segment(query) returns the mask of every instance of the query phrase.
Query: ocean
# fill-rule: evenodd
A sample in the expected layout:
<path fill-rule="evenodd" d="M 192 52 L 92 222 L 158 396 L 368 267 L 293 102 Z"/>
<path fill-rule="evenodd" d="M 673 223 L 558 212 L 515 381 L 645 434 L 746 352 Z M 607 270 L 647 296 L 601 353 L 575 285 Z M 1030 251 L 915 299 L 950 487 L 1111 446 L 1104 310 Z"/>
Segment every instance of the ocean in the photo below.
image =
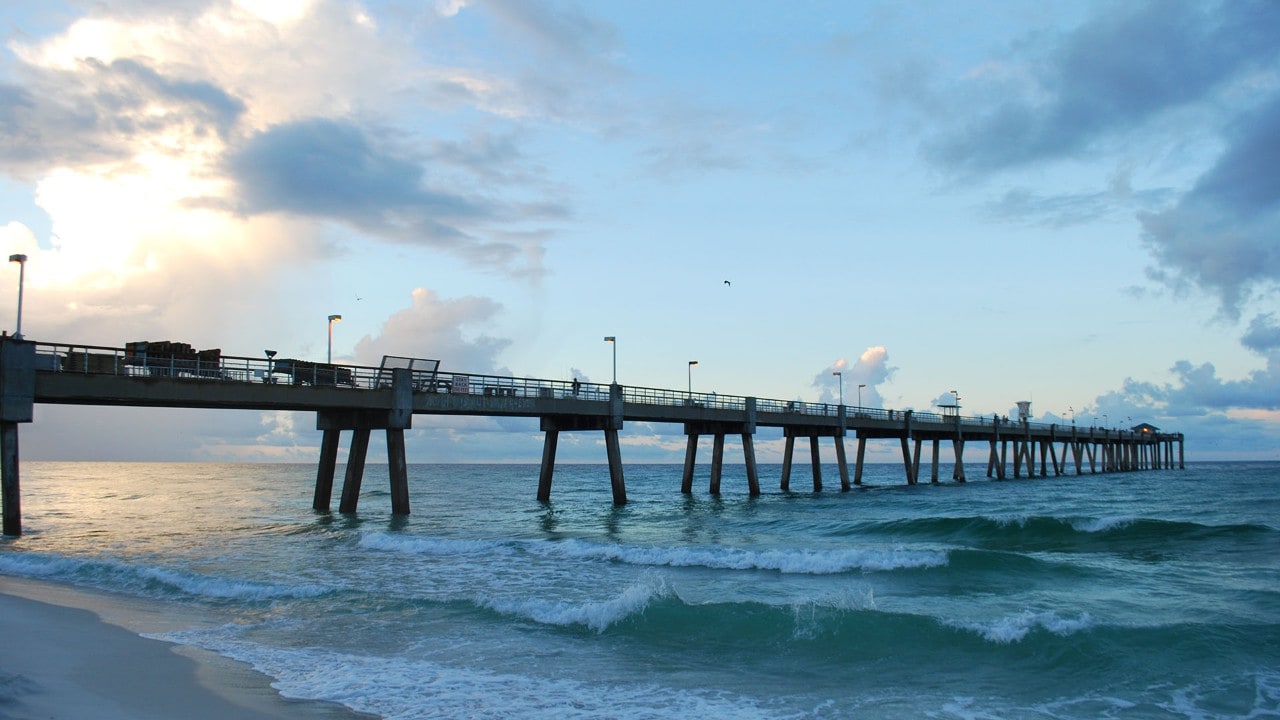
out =
<path fill-rule="evenodd" d="M 387 718 L 1280 718 L 1280 463 L 1191 463 L 1187 469 L 992 481 L 981 464 L 967 468 L 969 483 L 905 486 L 900 465 L 869 466 L 860 490 L 830 490 L 835 467 L 826 468 L 827 491 L 807 493 L 808 467 L 797 465 L 788 494 L 778 491 L 779 466 L 761 465 L 762 497 L 749 498 L 744 470 L 727 463 L 720 497 L 707 495 L 709 468 L 700 467 L 692 496 L 681 495 L 679 465 L 626 465 L 628 505 L 613 507 L 605 465 L 558 466 L 550 504 L 536 502 L 537 465 L 410 465 L 412 516 L 391 516 L 386 466 L 368 465 L 358 515 L 320 514 L 310 509 L 316 469 L 311 465 L 23 463 L 24 536 L 0 542 L 0 573 L 100 590 L 173 611 L 177 625 L 151 635 L 251 663 L 286 696 L 334 701 Z"/>

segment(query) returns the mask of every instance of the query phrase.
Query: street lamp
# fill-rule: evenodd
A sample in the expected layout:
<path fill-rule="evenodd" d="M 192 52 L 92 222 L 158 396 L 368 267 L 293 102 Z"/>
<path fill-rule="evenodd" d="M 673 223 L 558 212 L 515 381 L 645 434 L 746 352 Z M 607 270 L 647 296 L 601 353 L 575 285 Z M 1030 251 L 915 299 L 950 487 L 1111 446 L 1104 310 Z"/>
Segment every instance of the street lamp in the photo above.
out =
<path fill-rule="evenodd" d="M 267 372 L 266 376 L 264 378 L 264 383 L 271 384 L 274 382 L 273 373 L 273 358 L 278 354 L 276 350 L 266 349 L 264 353 L 268 361 Z"/>
<path fill-rule="evenodd" d="M 616 385 L 616 336 L 606 336 L 602 339 L 612 345 L 613 365 L 613 379 L 612 384 Z"/>
<path fill-rule="evenodd" d="M 861 393 L 862 389 L 866 387 L 866 384 L 858 384 L 858 405 L 861 409 L 862 405 Z"/>
<path fill-rule="evenodd" d="M 839 405 L 843 405 L 843 379 L 841 371 L 836 371 L 831 374 L 838 378 L 839 386 Z"/>
<path fill-rule="evenodd" d="M 955 400 L 955 405 L 957 417 L 959 414 L 960 404 L 960 400 L 957 389 L 948 391 L 954 396 Z"/>
<path fill-rule="evenodd" d="M 17 323 L 14 337 L 17 341 L 22 339 L 21 325 L 22 315 L 23 288 L 25 264 L 28 257 L 24 254 L 13 254 L 9 256 L 9 262 L 17 262 L 20 267 L 19 287 L 17 309 Z"/>
<path fill-rule="evenodd" d="M 334 322 L 343 320 L 341 314 L 332 314 L 328 316 L 328 345 L 327 362 L 331 364 L 332 360 L 332 340 L 333 326 Z"/>
<path fill-rule="evenodd" d="M 697 360 L 688 361 L 688 394 L 689 404 L 692 405 L 692 398 L 691 381 L 692 367 L 699 364 Z"/>

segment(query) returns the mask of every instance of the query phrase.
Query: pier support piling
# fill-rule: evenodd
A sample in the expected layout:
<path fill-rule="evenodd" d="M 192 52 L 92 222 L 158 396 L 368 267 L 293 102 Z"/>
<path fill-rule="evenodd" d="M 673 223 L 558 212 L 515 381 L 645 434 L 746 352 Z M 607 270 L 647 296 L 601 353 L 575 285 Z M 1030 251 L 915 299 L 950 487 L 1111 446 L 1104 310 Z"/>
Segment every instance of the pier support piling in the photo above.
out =
<path fill-rule="evenodd" d="M 553 476 L 559 431 L 555 429 L 546 429 L 544 435 L 544 445 L 539 477 L 539 484 L 537 494 L 537 500 L 544 503 L 549 502 Z"/>
<path fill-rule="evenodd" d="M 614 505 L 624 505 L 627 501 L 618 434 L 617 428 L 610 428 L 605 430 L 606 447 L 609 466 L 612 497 Z"/>
<path fill-rule="evenodd" d="M 842 491 L 848 491 L 851 489 L 844 442 L 844 436 L 837 435 L 834 439 L 836 449 L 838 469 L 840 478 Z"/>
<path fill-rule="evenodd" d="M 609 467 L 611 490 L 614 504 L 621 505 L 626 503 L 625 485 L 618 433 L 621 421 L 613 416 L 575 415 L 542 416 L 540 426 L 544 434 L 544 444 L 537 499 L 541 502 L 549 502 L 559 433 L 563 431 L 604 431 L 606 450 Z"/>
<path fill-rule="evenodd" d="M 355 428 L 352 433 L 352 438 L 346 466 L 346 470 L 339 508 L 339 513 L 353 513 L 357 511 L 368 447 L 371 430 L 366 428 Z"/>
<path fill-rule="evenodd" d="M 695 462 L 699 437 L 704 434 L 713 436 L 713 444 L 709 488 L 709 494 L 718 495 L 721 491 L 725 437 L 731 433 L 741 437 L 750 497 L 757 497 L 760 493 L 757 467 L 753 442 L 754 422 L 723 422 L 707 421 L 685 422 L 684 431 L 688 437 L 681 486 L 682 493 L 691 494 L 696 466 Z M 788 476 L 784 469 L 783 490 Z"/>
<path fill-rule="evenodd" d="M 862 477 L 865 455 L 866 442 L 867 438 L 864 436 L 859 436 L 855 462 L 854 485 L 862 485 Z"/>
<path fill-rule="evenodd" d="M 352 437 L 339 506 L 340 513 L 353 513 L 357 511 L 371 432 L 374 428 L 386 430 L 390 491 L 393 514 L 410 514 L 407 464 L 403 431 L 411 426 L 413 402 L 412 376 L 408 368 L 394 368 L 391 373 L 391 404 L 387 409 L 330 409 L 317 412 L 317 429 L 323 431 L 312 508 L 319 512 L 329 512 L 342 430 L 352 430 Z"/>
<path fill-rule="evenodd" d="M 793 426 L 784 428 L 785 446 L 783 459 L 782 476 L 780 486 L 783 491 L 789 491 L 792 460 L 796 438 L 806 436 L 809 440 L 814 492 L 822 492 L 823 486 L 820 446 L 820 437 L 830 437 L 834 440 L 842 492 L 850 489 L 847 459 L 843 442 L 844 429 L 840 427 L 822 426 Z M 858 467 L 855 468 L 856 483 L 861 484 L 861 459 L 866 442 L 860 438 Z"/>
<path fill-rule="evenodd" d="M 822 489 L 822 475 L 820 451 L 818 437 L 814 435 L 810 437 L 811 462 L 813 479 L 813 488 L 814 492 L 820 492 Z"/>
<path fill-rule="evenodd" d="M 681 490 L 683 494 L 692 494 L 692 486 L 696 463 L 697 448 L 699 437 L 696 433 L 687 435 L 687 444 L 683 470 Z"/>
<path fill-rule="evenodd" d="M 19 536 L 22 532 L 19 454 L 19 423 L 30 423 L 34 420 L 36 344 L 5 334 L 0 340 L 0 500 L 3 504 L 2 532 L 7 536 Z"/>
<path fill-rule="evenodd" d="M 19 536 L 22 532 L 20 501 L 20 488 L 18 426 L 17 422 L 3 421 L 0 425 L 0 481 L 3 506 L 3 534 L 7 536 Z"/>
<path fill-rule="evenodd" d="M 723 465 L 724 443 L 725 433 L 715 433 L 713 437 L 713 449 L 710 480 L 709 487 L 709 493 L 713 495 L 720 494 L 721 476 Z"/>
<path fill-rule="evenodd" d="M 759 497 L 761 493 L 759 483 L 758 472 L 754 448 L 753 435 L 749 433 L 743 433 L 741 436 L 742 440 L 748 485 L 749 497 Z"/>
<path fill-rule="evenodd" d="M 914 469 L 910 444 L 910 440 L 904 435 L 901 439 L 901 448 L 906 476 L 907 485 L 912 485 L 916 484 L 916 478 L 914 473 Z"/>
<path fill-rule="evenodd" d="M 785 439 L 780 485 L 780 490 L 787 493 L 790 489 L 789 482 L 790 478 L 794 446 L 795 436 L 790 434 L 786 434 Z"/>
<path fill-rule="evenodd" d="M 392 514 L 401 515 L 410 514 L 410 504 L 408 482 L 407 463 L 405 453 L 404 430 L 396 428 L 388 428 L 386 432 Z"/>
<path fill-rule="evenodd" d="M 313 503 L 313 509 L 320 512 L 329 512 L 330 508 L 334 478 L 340 441 L 340 430 L 334 429 L 323 430 Z"/>

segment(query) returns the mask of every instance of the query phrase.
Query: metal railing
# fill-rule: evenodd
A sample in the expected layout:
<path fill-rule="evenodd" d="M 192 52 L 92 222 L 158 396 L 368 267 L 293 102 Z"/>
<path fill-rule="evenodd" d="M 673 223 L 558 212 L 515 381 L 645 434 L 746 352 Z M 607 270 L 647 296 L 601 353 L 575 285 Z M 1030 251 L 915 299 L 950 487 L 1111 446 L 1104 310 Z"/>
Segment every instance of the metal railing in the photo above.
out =
<path fill-rule="evenodd" d="M 392 371 L 383 367 L 322 363 L 289 358 L 256 358 L 220 355 L 213 357 L 140 354 L 105 346 L 35 343 L 37 371 L 248 383 L 304 385 L 362 390 L 390 388 Z M 610 398 L 609 384 L 465 373 L 410 370 L 415 392 L 476 395 L 498 398 L 576 399 L 606 403 Z M 845 418 L 900 422 L 911 412 L 912 425 L 940 424 L 978 430 L 998 424 L 1012 433 L 1027 429 L 1046 431 L 1054 427 L 1066 431 L 1071 426 L 1049 423 L 1012 421 L 994 416 L 961 416 L 845 405 Z M 748 400 L 744 396 L 631 386 L 620 387 L 624 403 L 642 405 L 736 411 L 745 411 Z M 834 418 L 839 417 L 839 404 L 756 398 L 756 412 Z M 1088 428 L 1109 436 L 1124 437 L 1135 433 L 1118 429 Z"/>

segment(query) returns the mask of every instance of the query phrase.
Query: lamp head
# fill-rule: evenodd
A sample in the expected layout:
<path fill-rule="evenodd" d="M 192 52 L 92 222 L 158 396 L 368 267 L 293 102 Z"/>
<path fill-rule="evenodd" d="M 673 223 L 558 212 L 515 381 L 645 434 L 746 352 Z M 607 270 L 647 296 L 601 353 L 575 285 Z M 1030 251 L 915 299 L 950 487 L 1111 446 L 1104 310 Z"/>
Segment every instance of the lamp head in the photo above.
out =
<path fill-rule="evenodd" d="M 341 321 L 343 317 L 339 314 L 333 314 L 328 316 L 329 322 Z"/>
<path fill-rule="evenodd" d="M 11 254 L 9 257 L 9 261 L 12 262 L 25 263 L 27 260 L 27 255 L 23 254 Z"/>

